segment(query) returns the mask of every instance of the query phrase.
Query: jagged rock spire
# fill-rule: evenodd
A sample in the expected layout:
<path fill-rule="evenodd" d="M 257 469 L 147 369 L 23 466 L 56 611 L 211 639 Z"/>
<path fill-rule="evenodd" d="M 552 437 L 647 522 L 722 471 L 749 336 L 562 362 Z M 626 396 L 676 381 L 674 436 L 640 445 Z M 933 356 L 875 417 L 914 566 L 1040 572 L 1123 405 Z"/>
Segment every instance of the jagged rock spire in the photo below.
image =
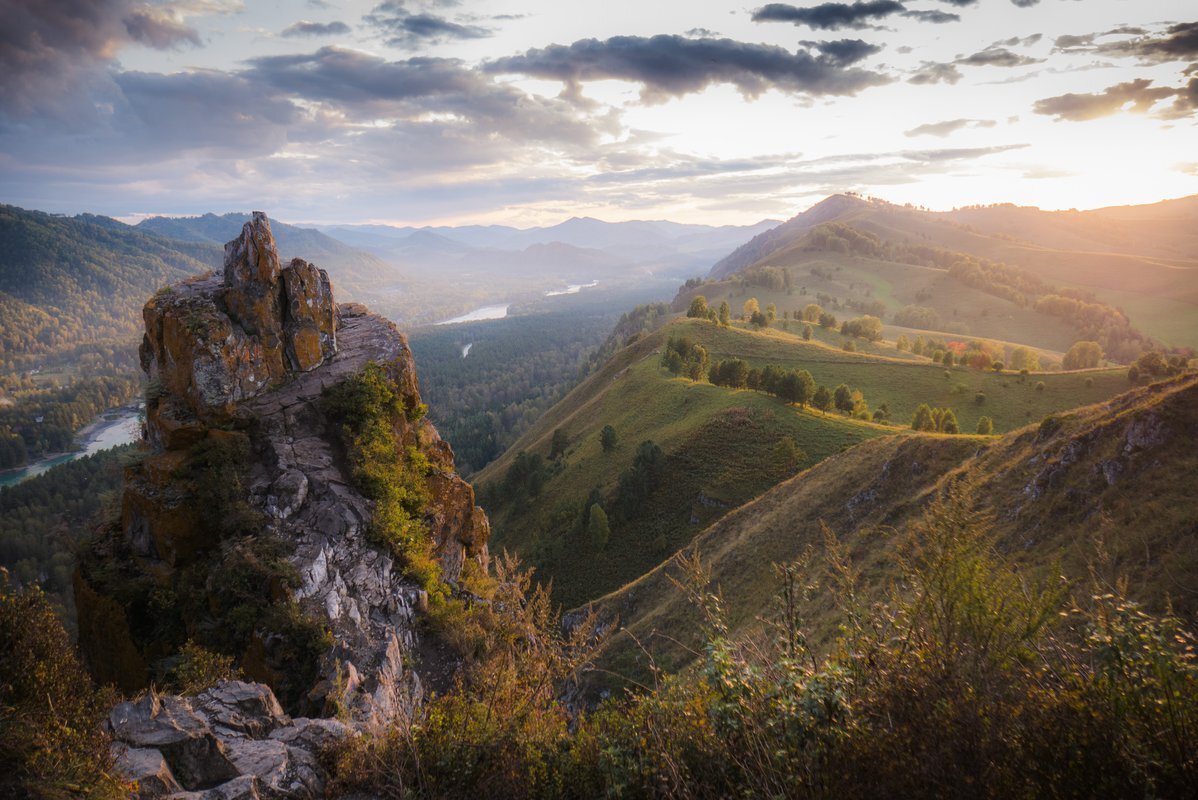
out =
<path fill-rule="evenodd" d="M 337 313 L 328 273 L 298 258 L 280 269 L 278 251 L 266 213 L 255 211 L 239 237 L 226 244 L 223 275 L 198 279 L 167 288 L 149 302 L 143 312 L 147 330 L 142 347 L 142 364 L 151 380 L 157 380 L 182 414 L 203 421 L 229 415 L 238 403 L 285 383 L 293 374 L 314 369 L 337 352 Z M 157 434 L 164 433 L 158 417 L 149 412 L 152 442 L 162 444 Z"/>

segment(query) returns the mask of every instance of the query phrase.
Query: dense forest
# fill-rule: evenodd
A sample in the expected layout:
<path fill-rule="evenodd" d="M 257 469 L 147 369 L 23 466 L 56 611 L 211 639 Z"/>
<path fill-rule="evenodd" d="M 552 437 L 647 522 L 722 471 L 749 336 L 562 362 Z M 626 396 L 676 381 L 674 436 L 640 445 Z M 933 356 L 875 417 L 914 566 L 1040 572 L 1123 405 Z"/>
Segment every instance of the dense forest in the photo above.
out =
<path fill-rule="evenodd" d="M 157 287 L 209 269 L 220 261 L 219 251 L 212 245 L 174 241 L 143 233 L 114 220 L 87 215 L 69 218 L 0 205 L 0 310 L 0 359 L 12 358 L 12 354 L 36 355 L 54 352 L 77 343 L 131 339 L 140 331 L 140 308 Z"/>
<path fill-rule="evenodd" d="M 141 327 L 141 307 L 157 287 L 204 271 L 220 261 L 220 249 L 208 244 L 170 240 L 137 230 L 112 219 L 90 215 L 69 218 L 0 205 L 0 470 L 20 466 L 44 454 L 69 450 L 76 432 L 105 410 L 128 402 L 140 393 L 141 375 L 135 350 Z"/>
<path fill-rule="evenodd" d="M 6 567 L 18 585 L 40 584 L 70 621 L 74 619 L 73 603 L 69 602 L 76 544 L 84 538 L 92 518 L 106 503 L 115 503 L 122 481 L 122 462 L 133 446 L 126 446 L 103 451 L 60 465 L 46 473 L 13 486 L 0 489 L 0 566 Z"/>
<path fill-rule="evenodd" d="M 634 290 L 580 295 L 535 304 L 524 313 L 498 320 L 419 328 L 409 333 L 409 341 L 416 359 L 422 394 L 440 434 L 452 444 L 458 469 L 469 476 L 503 453 L 543 412 L 563 397 L 585 374 L 602 363 L 631 337 L 666 319 L 668 308 L 663 304 L 642 306 L 621 315 L 619 311 L 642 297 L 643 292 Z"/>

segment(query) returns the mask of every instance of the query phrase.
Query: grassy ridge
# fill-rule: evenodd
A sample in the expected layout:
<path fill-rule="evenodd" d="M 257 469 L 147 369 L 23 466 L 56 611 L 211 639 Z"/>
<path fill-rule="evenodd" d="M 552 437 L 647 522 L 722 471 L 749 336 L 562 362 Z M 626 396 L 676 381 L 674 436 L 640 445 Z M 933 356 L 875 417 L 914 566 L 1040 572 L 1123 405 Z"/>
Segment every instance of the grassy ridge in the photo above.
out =
<path fill-rule="evenodd" d="M 833 388 L 841 382 L 860 389 L 872 409 L 886 403 L 895 422 L 906 426 L 920 403 L 953 409 L 963 431 L 972 432 L 983 414 L 992 418 L 996 433 L 1006 432 L 1059 411 L 1108 398 L 1129 387 L 1125 369 L 1036 373 L 1023 379 L 1017 374 L 953 367 L 946 379 L 944 367 L 927 361 L 893 357 L 885 354 L 907 355 L 889 348 L 877 348 L 875 353 L 849 353 L 821 342 L 806 342 L 794 334 L 771 329 L 753 331 L 738 327 L 721 328 L 706 322 L 688 320 L 675 323 L 669 335 L 684 335 L 705 346 L 713 359 L 739 357 L 760 368 L 769 364 L 809 370 L 817 383 Z M 977 403 L 976 392 L 985 394 L 985 402 Z M 1042 381 L 1044 390 L 1035 388 Z"/>
<path fill-rule="evenodd" d="M 867 592 L 881 593 L 896 571 L 894 542 L 897 530 L 950 482 L 966 486 L 972 506 L 991 520 L 1002 551 L 1031 574 L 1085 579 L 1091 568 L 1104 579 L 1127 576 L 1133 595 L 1157 610 L 1169 605 L 1186 615 L 1198 607 L 1198 551 L 1193 547 L 1198 518 L 1185 477 L 1198 471 L 1198 457 L 1190 443 L 1198 432 L 1198 376 L 1190 374 L 1061 415 L 1054 424 L 1027 427 L 997 439 L 924 435 L 875 439 L 826 460 L 746 504 L 696 536 L 687 553 L 697 553 L 711 570 L 710 588 L 721 591 L 731 629 L 750 634 L 781 584 L 773 566 L 826 548 L 822 525 L 827 525 L 851 556 Z M 648 678 L 649 654 L 668 672 L 689 663 L 700 641 L 698 612 L 674 583 L 679 568 L 667 562 L 595 604 L 609 618 L 618 618 L 623 629 L 608 642 L 601 665 L 612 673 L 639 681 Z M 825 597 L 815 596 L 803 607 L 807 631 L 816 643 L 832 635 L 839 613 Z"/>
<path fill-rule="evenodd" d="M 964 432 L 973 432 L 981 415 L 991 416 L 999 433 L 1081 404 L 1107 399 L 1128 385 L 1123 370 L 1037 374 L 1020 383 L 1020 376 L 957 368 L 946 379 L 943 368 L 930 362 L 875 353 L 850 353 L 782 331 L 722 328 L 704 321 L 677 319 L 653 335 L 626 348 L 547 413 L 503 456 L 478 475 L 476 484 L 494 526 L 494 545 L 514 551 L 555 583 L 554 599 L 568 606 L 581 604 L 640 576 L 689 542 L 698 531 L 792 475 L 868 438 L 905 432 L 918 404 L 953 408 Z M 809 370 L 818 382 L 831 388 L 842 382 L 861 389 L 873 409 L 886 402 L 898 427 L 888 427 L 787 405 L 760 392 L 730 389 L 671 376 L 659 364 L 659 352 L 670 336 L 686 336 L 707 348 L 713 361 L 737 356 L 760 368 L 770 364 Z M 613 519 L 607 547 L 594 548 L 584 526 L 588 498 L 600 497 L 610 513 L 620 474 L 631 466 L 638 444 L 650 439 L 666 452 L 666 470 L 661 485 L 625 520 Z M 537 497 L 515 498 L 502 482 L 519 451 L 549 456 L 554 430 L 564 430 L 569 445 L 552 466 Z M 805 456 L 797 465 L 780 464 L 777 449 L 784 438 L 795 442 Z M 620 442 L 613 452 L 603 452 L 598 435 L 605 424 L 614 427 Z M 979 390 L 987 396 L 981 405 L 975 399 Z"/>
<path fill-rule="evenodd" d="M 585 602 L 630 581 L 688 542 L 696 531 L 795 472 L 859 442 L 888 432 L 881 426 L 800 410 L 759 392 L 732 390 L 669 376 L 659 365 L 656 351 L 666 335 L 660 332 L 625 350 L 555 407 L 509 453 L 481 473 L 477 481 L 492 521 L 494 546 L 513 550 L 554 580 L 554 600 L 570 606 Z M 596 486 L 608 501 L 614 497 L 619 474 L 630 467 L 638 444 L 651 439 L 666 452 L 664 479 L 631 519 L 612 521 L 610 541 L 601 552 L 595 552 L 579 523 L 587 497 Z M 517 450 L 548 453 L 553 429 L 565 428 L 571 442 L 538 496 L 526 503 L 503 500 L 498 486 Z M 780 463 L 774 453 L 780 439 L 790 438 L 806 455 L 796 466 Z M 610 423 L 620 439 L 614 451 L 603 453 L 598 432 Z"/>

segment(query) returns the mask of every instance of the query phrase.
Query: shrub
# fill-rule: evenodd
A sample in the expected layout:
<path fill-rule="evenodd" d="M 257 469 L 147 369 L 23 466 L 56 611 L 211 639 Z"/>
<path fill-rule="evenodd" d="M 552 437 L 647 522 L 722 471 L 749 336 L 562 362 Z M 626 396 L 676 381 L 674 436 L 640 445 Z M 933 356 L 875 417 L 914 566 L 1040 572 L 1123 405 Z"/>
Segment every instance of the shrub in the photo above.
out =
<path fill-rule="evenodd" d="M 109 739 L 100 725 L 117 698 L 109 691 L 96 691 L 78 659 L 65 630 L 39 587 L 16 590 L 9 585 L 7 572 L 0 569 L 0 796 L 19 798 L 126 798 L 130 790 L 114 777 Z"/>

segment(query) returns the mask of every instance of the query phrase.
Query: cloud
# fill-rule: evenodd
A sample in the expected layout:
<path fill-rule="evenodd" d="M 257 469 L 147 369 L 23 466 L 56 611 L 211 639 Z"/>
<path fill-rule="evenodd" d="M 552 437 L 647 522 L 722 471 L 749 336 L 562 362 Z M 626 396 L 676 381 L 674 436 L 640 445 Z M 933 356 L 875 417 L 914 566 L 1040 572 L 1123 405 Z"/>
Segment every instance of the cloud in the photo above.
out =
<path fill-rule="evenodd" d="M 349 26 L 343 22 L 337 21 L 326 23 L 321 23 L 304 20 L 300 20 L 284 29 L 280 34 L 285 37 L 345 35 L 350 32 Z"/>
<path fill-rule="evenodd" d="M 1087 94 L 1072 93 L 1038 100 L 1033 107 L 1035 113 L 1054 117 L 1058 120 L 1087 121 L 1113 115 L 1122 111 L 1131 103 L 1131 111 L 1146 113 L 1160 100 L 1178 95 L 1180 90 L 1168 87 L 1151 87 L 1152 81 L 1147 79 L 1138 79 L 1109 87 L 1101 93 Z"/>
<path fill-rule="evenodd" d="M 1067 53 L 1092 53 L 1116 57 L 1135 57 L 1146 63 L 1163 63 L 1173 61 L 1187 61 L 1198 57 L 1198 22 L 1185 22 L 1171 25 L 1161 32 L 1149 34 L 1142 28 L 1123 26 L 1105 32 L 1058 36 L 1054 43 L 1058 50 Z M 1129 35 L 1134 38 L 1102 42 L 1096 41 L 1101 38 L 1114 35 Z"/>
<path fill-rule="evenodd" d="M 108 69 L 122 48 L 134 43 L 165 50 L 185 45 L 200 46 L 200 35 L 185 22 L 190 16 L 236 12 L 242 8 L 240 2 L 213 0 L 180 0 L 154 4 L 129 0 L 9 0 L 0 7 L 0 95 L 5 99 L 0 107 L 0 120 L 22 120 L 38 117 L 53 119 L 61 124 L 83 128 L 95 121 L 98 101 L 103 105 L 115 91 Z"/>
<path fill-rule="evenodd" d="M 320 105 L 326 112 L 334 111 L 352 121 L 397 120 L 381 129 L 427 132 L 436 130 L 448 140 L 464 137 L 469 141 L 458 142 L 464 147 L 476 147 L 490 135 L 513 142 L 544 143 L 570 147 L 592 146 L 601 134 L 618 132 L 617 118 L 611 114 L 585 116 L 569 101 L 528 95 L 514 87 L 501 84 L 457 59 L 418 57 L 395 61 L 332 45 L 312 53 L 263 57 L 251 60 L 240 76 L 271 91 Z M 360 139 L 366 134 L 359 130 L 354 135 Z"/>
<path fill-rule="evenodd" d="M 941 24 L 960 21 L 961 17 L 957 14 L 945 12 L 938 10 L 909 10 L 903 12 L 901 16 L 933 24 Z"/>
<path fill-rule="evenodd" d="M 913 137 L 927 135 L 946 137 L 953 133 L 968 127 L 977 128 L 993 128 L 997 123 L 992 120 L 954 119 L 935 123 L 928 123 L 904 132 L 905 137 Z"/>
<path fill-rule="evenodd" d="M 131 39 L 157 49 L 170 49 L 186 43 L 197 47 L 202 45 L 197 31 L 170 13 L 164 13 L 163 9 L 146 5 L 131 11 L 123 20 L 126 29 Z"/>
<path fill-rule="evenodd" d="M 923 62 L 918 70 L 914 72 L 908 80 L 909 83 L 919 85 L 944 83 L 955 84 L 963 77 L 960 71 L 952 64 L 929 62 Z"/>
<path fill-rule="evenodd" d="M 1044 60 L 1021 55 L 1001 46 L 992 46 L 968 56 L 957 59 L 954 63 L 964 65 L 979 66 L 1016 67 L 1040 63 Z"/>
<path fill-rule="evenodd" d="M 455 22 L 445 17 L 424 11 L 412 13 L 401 0 L 388 0 L 372 8 L 371 12 L 363 17 L 363 22 L 377 30 L 391 46 L 410 49 L 447 40 L 480 39 L 489 37 L 494 32 L 487 28 Z"/>
<path fill-rule="evenodd" d="M 879 52 L 884 48 L 880 46 L 871 44 L 859 39 L 844 39 L 835 41 L 817 42 L 803 42 L 804 45 L 815 48 L 831 63 L 838 66 L 847 66 L 853 64 Z"/>
<path fill-rule="evenodd" d="M 780 47 L 741 42 L 730 39 L 691 39 L 674 35 L 660 35 L 651 37 L 619 36 L 602 41 L 595 39 L 579 40 L 568 46 L 554 45 L 486 63 L 483 68 L 491 74 L 519 74 L 565 82 L 569 88 L 587 81 L 614 79 L 640 83 L 645 102 L 657 102 L 699 91 L 714 83 L 734 84 L 745 97 L 756 97 L 768 89 L 813 95 L 852 95 L 866 88 L 890 82 L 885 75 L 865 70 L 845 68 L 842 58 L 860 56 L 869 45 L 830 44 L 829 51 L 814 55 L 805 49 L 792 53 Z"/>
<path fill-rule="evenodd" d="M 785 22 L 826 30 L 867 27 L 868 23 L 904 11 L 904 6 L 896 0 L 859 0 L 851 4 L 830 2 L 808 7 L 801 7 L 780 3 L 771 3 L 754 10 L 751 19 L 755 22 Z"/>

